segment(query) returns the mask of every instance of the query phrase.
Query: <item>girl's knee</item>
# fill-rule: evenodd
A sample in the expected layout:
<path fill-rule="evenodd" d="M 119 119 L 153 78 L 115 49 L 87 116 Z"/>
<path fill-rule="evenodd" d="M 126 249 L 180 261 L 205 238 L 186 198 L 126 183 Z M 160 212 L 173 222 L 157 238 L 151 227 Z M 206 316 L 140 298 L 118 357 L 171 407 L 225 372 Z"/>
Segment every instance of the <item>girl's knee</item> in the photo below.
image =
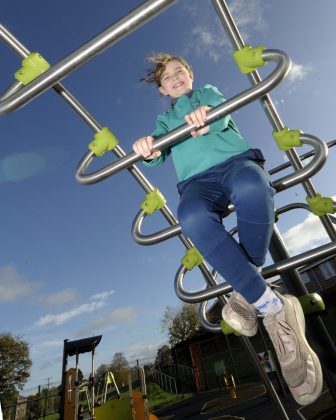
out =
<path fill-rule="evenodd" d="M 177 211 L 178 219 L 182 229 L 182 233 L 192 238 L 200 235 L 202 236 L 207 234 L 211 230 L 214 223 L 218 223 L 218 216 L 209 210 L 206 205 L 200 205 L 200 203 L 195 203 L 187 201 L 185 202 L 181 201 Z"/>

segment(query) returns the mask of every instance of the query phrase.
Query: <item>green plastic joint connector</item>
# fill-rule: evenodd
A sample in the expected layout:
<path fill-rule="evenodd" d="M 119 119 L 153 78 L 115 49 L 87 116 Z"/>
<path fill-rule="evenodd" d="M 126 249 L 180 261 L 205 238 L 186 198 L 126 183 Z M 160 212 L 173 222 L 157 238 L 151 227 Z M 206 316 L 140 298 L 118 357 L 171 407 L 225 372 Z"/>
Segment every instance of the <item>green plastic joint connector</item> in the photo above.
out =
<path fill-rule="evenodd" d="M 307 196 L 306 200 L 313 214 L 317 216 L 322 216 L 329 213 L 333 214 L 336 210 L 334 208 L 334 203 L 331 197 L 323 197 L 318 193 L 316 196 L 311 198 Z"/>
<path fill-rule="evenodd" d="M 306 295 L 305 295 L 298 298 L 303 310 L 304 314 L 307 315 L 314 313 L 319 313 L 325 310 L 325 305 L 323 300 L 321 296 L 317 293 L 311 293 Z"/>
<path fill-rule="evenodd" d="M 221 320 L 220 322 L 221 328 L 221 332 L 222 330 L 223 334 L 227 336 L 228 335 L 233 334 L 237 336 L 238 336 L 242 335 L 235 330 L 228 324 L 223 320 Z"/>
<path fill-rule="evenodd" d="M 196 266 L 200 265 L 204 260 L 203 256 L 200 253 L 195 247 L 194 247 L 187 250 L 185 256 L 182 258 L 181 263 L 183 265 L 190 271 Z"/>
<path fill-rule="evenodd" d="M 88 148 L 95 153 L 96 156 L 102 156 L 105 152 L 113 150 L 118 144 L 118 140 L 114 134 L 107 128 L 109 127 L 103 127 L 99 132 L 95 134 L 93 141 L 89 144 Z"/>
<path fill-rule="evenodd" d="M 294 147 L 298 147 L 302 146 L 302 142 L 300 139 L 301 131 L 299 130 L 289 130 L 288 127 L 284 127 L 282 130 L 278 131 L 273 131 L 273 133 L 272 134 L 280 150 L 284 151 L 289 150 Z"/>
<path fill-rule="evenodd" d="M 166 202 L 166 199 L 158 189 L 159 188 L 155 188 L 151 193 L 146 194 L 145 200 L 141 203 L 140 207 L 149 215 L 153 213 L 156 210 L 158 210 L 165 206 Z"/>
<path fill-rule="evenodd" d="M 50 64 L 37 52 L 33 52 L 22 61 L 22 66 L 15 74 L 15 78 L 23 84 L 26 85 L 50 68 Z"/>
<path fill-rule="evenodd" d="M 277 210 L 275 210 L 274 213 L 274 223 L 277 223 L 279 220 L 279 214 Z"/>
<path fill-rule="evenodd" d="M 236 62 L 241 73 L 248 74 L 254 71 L 259 67 L 263 67 L 266 63 L 262 57 L 262 54 L 265 49 L 265 46 L 258 46 L 253 48 L 248 45 L 246 45 L 241 49 L 233 52 L 233 57 Z"/>

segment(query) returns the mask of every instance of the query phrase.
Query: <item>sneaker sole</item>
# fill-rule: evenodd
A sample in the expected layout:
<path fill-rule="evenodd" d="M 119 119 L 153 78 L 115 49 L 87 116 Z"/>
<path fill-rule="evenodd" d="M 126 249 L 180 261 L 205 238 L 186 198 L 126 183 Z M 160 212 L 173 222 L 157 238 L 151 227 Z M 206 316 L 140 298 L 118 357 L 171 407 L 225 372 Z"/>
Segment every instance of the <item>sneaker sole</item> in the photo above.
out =
<path fill-rule="evenodd" d="M 296 401 L 301 405 L 306 405 L 310 404 L 315 401 L 322 391 L 323 383 L 323 377 L 320 362 L 316 354 L 312 349 L 306 339 L 305 334 L 305 320 L 302 308 L 298 300 L 294 297 L 290 295 L 284 295 L 290 301 L 293 306 L 298 325 L 301 335 L 301 339 L 305 344 L 313 361 L 316 377 L 316 384 L 314 393 L 310 394 L 304 394 L 300 396 L 293 396 Z M 295 389 L 292 390 L 295 392 Z"/>
<path fill-rule="evenodd" d="M 258 325 L 256 325 L 254 329 L 250 330 L 244 329 L 239 321 L 232 319 L 231 319 L 228 321 L 224 315 L 224 313 L 222 313 L 223 320 L 232 328 L 237 332 L 243 335 L 250 337 L 255 336 L 258 330 Z"/>

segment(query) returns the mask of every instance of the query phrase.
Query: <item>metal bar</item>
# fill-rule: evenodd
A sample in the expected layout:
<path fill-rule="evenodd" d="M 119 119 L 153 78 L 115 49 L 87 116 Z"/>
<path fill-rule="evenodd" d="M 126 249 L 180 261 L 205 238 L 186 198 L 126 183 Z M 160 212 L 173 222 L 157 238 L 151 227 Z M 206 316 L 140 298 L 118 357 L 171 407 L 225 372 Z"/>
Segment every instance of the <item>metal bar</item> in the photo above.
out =
<path fill-rule="evenodd" d="M 240 49 L 245 45 L 244 44 L 227 6 L 224 0 L 211 0 L 235 50 Z M 317 317 L 315 326 L 311 325 L 308 329 L 312 334 L 314 329 L 318 330 L 316 337 L 328 347 L 331 356 L 327 361 L 330 369 L 335 369 L 336 357 L 335 349 L 321 318 Z M 273 259 L 276 261 L 288 258 L 289 256 L 279 232 L 275 225 L 269 249 Z M 269 96 L 265 95 L 261 100 L 263 108 L 271 124 L 275 130 L 281 130 L 284 126 Z M 306 289 L 300 276 L 297 270 L 289 272 L 285 272 L 282 278 L 286 288 L 289 292 L 294 291 L 299 292 Z M 329 216 L 325 215 L 319 218 L 332 242 L 336 240 L 336 231 Z M 288 158 L 295 170 L 302 168 L 302 164 L 295 150 L 293 149 L 286 153 Z M 309 197 L 315 197 L 317 194 L 310 180 L 305 180 L 302 184 L 304 189 Z M 336 382 L 332 377 L 325 374 L 326 379 L 331 392 L 336 401 Z M 252 85 L 260 83 L 261 79 L 257 71 L 255 71 L 250 74 L 249 78 Z M 271 394 L 277 407 L 279 403 L 276 395 Z M 324 369 L 325 373 L 328 373 L 328 369 Z"/>
<path fill-rule="evenodd" d="M 261 97 L 280 83 L 287 73 L 290 66 L 290 59 L 284 52 L 276 50 L 265 50 L 262 58 L 266 61 L 277 61 L 277 66 L 268 77 L 259 84 L 252 87 L 233 97 L 222 104 L 215 107 L 208 113 L 206 120 L 207 125 L 248 104 Z M 92 173 L 86 174 L 86 170 L 94 158 L 94 153 L 90 150 L 81 160 L 78 165 L 76 173 L 76 179 L 83 184 L 93 184 L 115 174 L 120 171 L 137 162 L 143 160 L 143 157 L 139 156 L 134 152 L 128 154 L 127 156 Z M 193 125 L 184 124 L 153 142 L 153 151 L 163 149 L 176 143 L 186 137 L 190 136 L 190 132 L 194 130 L 197 126 Z"/>
<path fill-rule="evenodd" d="M 234 49 L 240 49 L 244 47 L 244 42 L 236 26 L 228 8 L 224 0 L 212 0 L 212 2 L 228 36 Z M 266 95 L 261 98 L 262 106 L 273 128 L 278 131 L 285 127 L 284 126 L 269 95 Z M 328 215 L 319 217 L 331 240 L 336 240 L 336 231 Z M 286 152 L 287 156 L 293 167 L 297 170 L 303 167 L 303 166 L 295 150 L 293 149 Z M 304 180 L 303 185 L 306 192 L 309 197 L 316 197 L 316 192 L 310 180 Z M 257 71 L 253 71 L 249 76 L 250 81 L 252 85 L 258 85 L 262 80 Z"/>
<path fill-rule="evenodd" d="M 286 162 L 286 163 L 280 165 L 268 171 L 270 175 L 272 175 L 279 172 L 292 166 L 290 162 Z M 299 157 L 301 161 L 305 160 L 313 156 L 315 152 L 314 151 L 310 151 L 300 156 Z M 335 146 L 336 144 L 336 140 L 334 140 L 327 143 L 326 142 L 326 146 L 330 149 L 330 148 Z"/>
<path fill-rule="evenodd" d="M 68 90 L 60 83 L 52 87 L 56 92 L 72 107 L 95 132 L 98 132 L 103 128 Z M 0 25 L 0 37 L 5 37 L 7 43 L 15 52 L 23 57 L 23 58 L 29 55 L 29 50 L 21 43 L 17 39 L 14 35 Z M 155 189 L 138 168 L 135 165 L 128 168 L 130 173 L 147 193 L 151 192 Z M 166 206 L 160 210 L 163 215 L 170 225 L 176 225 L 178 222 L 169 208 Z M 211 283 L 211 274 L 206 265 L 204 263 L 200 269 L 205 279 Z M 181 234 L 180 233 L 179 238 L 186 248 L 189 249 L 193 247 L 192 241 Z M 121 158 L 126 156 L 126 154 L 120 146 L 118 146 L 112 150 L 117 158 Z"/>
<path fill-rule="evenodd" d="M 275 181 L 271 183 L 278 192 L 291 187 L 305 181 L 311 176 L 315 174 L 322 168 L 326 161 L 328 153 L 328 149 L 325 143 L 316 137 L 311 135 L 303 134 L 299 137 L 302 143 L 308 144 L 314 147 L 315 150 L 314 159 L 305 166 L 302 167 L 298 170 L 292 174 Z"/>
<path fill-rule="evenodd" d="M 333 241 L 329 243 L 295 256 L 287 258 L 281 261 L 278 261 L 262 270 L 262 274 L 265 279 L 270 278 L 278 274 L 301 267 L 315 260 L 330 256 L 336 254 L 336 242 Z M 232 291 L 232 286 L 225 282 L 226 283 L 217 284 L 210 288 L 194 292 L 187 292 L 183 286 L 183 281 L 187 270 L 182 264 L 177 272 L 175 279 L 175 291 L 178 297 L 183 301 L 187 303 L 199 303 L 213 298 L 220 297 Z"/>
<path fill-rule="evenodd" d="M 293 173 L 271 183 L 277 192 L 287 189 L 302 182 L 302 180 L 312 176 L 317 173 L 326 161 L 328 150 L 324 142 L 313 136 L 304 134 L 299 137 L 303 143 L 313 145 L 315 152 L 313 153 L 314 159 L 307 165 L 298 171 Z M 141 227 L 147 214 L 144 210 L 140 210 L 133 221 L 131 232 L 134 239 L 137 243 L 146 246 L 156 244 L 162 242 L 175 236 L 181 234 L 181 227 L 179 223 L 149 235 L 143 235 L 141 232 Z M 232 204 L 229 208 L 230 212 L 234 211 Z"/>
<path fill-rule="evenodd" d="M 133 222 L 131 232 L 132 230 L 132 235 L 134 239 L 138 244 L 145 245 L 151 245 L 159 243 L 171 238 L 177 235 L 181 234 L 181 227 L 179 223 L 173 226 L 166 228 L 155 233 L 150 235 L 143 235 L 141 232 L 141 227 L 144 220 L 147 214 L 144 210 L 140 210 L 135 218 Z"/>
<path fill-rule="evenodd" d="M 149 0 L 142 4 L 101 33 L 89 41 L 81 47 L 53 66 L 47 71 L 17 92 L 10 97 L 0 102 L 0 115 L 8 113 L 17 109 L 29 102 L 37 96 L 64 78 L 76 69 L 102 52 L 156 16 L 164 10 L 173 4 L 177 0 Z"/>

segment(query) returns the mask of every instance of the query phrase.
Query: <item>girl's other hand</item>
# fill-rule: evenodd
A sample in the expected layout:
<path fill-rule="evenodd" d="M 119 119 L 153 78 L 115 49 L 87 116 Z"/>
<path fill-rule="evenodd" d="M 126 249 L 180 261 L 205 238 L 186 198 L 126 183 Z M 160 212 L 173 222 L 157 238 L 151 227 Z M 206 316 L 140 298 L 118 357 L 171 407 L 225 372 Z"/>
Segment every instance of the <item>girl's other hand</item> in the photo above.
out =
<path fill-rule="evenodd" d="M 143 157 L 144 158 L 149 160 L 154 159 L 160 156 L 161 155 L 161 151 L 154 151 L 152 150 L 153 146 L 153 142 L 154 140 L 152 136 L 146 136 L 137 140 L 133 145 L 133 149 L 136 154 Z"/>
<path fill-rule="evenodd" d="M 205 127 L 204 126 L 206 120 L 207 114 L 207 112 L 212 108 L 209 106 L 201 106 L 189 114 L 185 115 L 185 117 L 184 118 L 187 124 L 192 125 L 194 124 L 198 129 L 191 132 L 191 136 L 195 137 L 206 134 L 209 132 L 209 126 Z"/>

